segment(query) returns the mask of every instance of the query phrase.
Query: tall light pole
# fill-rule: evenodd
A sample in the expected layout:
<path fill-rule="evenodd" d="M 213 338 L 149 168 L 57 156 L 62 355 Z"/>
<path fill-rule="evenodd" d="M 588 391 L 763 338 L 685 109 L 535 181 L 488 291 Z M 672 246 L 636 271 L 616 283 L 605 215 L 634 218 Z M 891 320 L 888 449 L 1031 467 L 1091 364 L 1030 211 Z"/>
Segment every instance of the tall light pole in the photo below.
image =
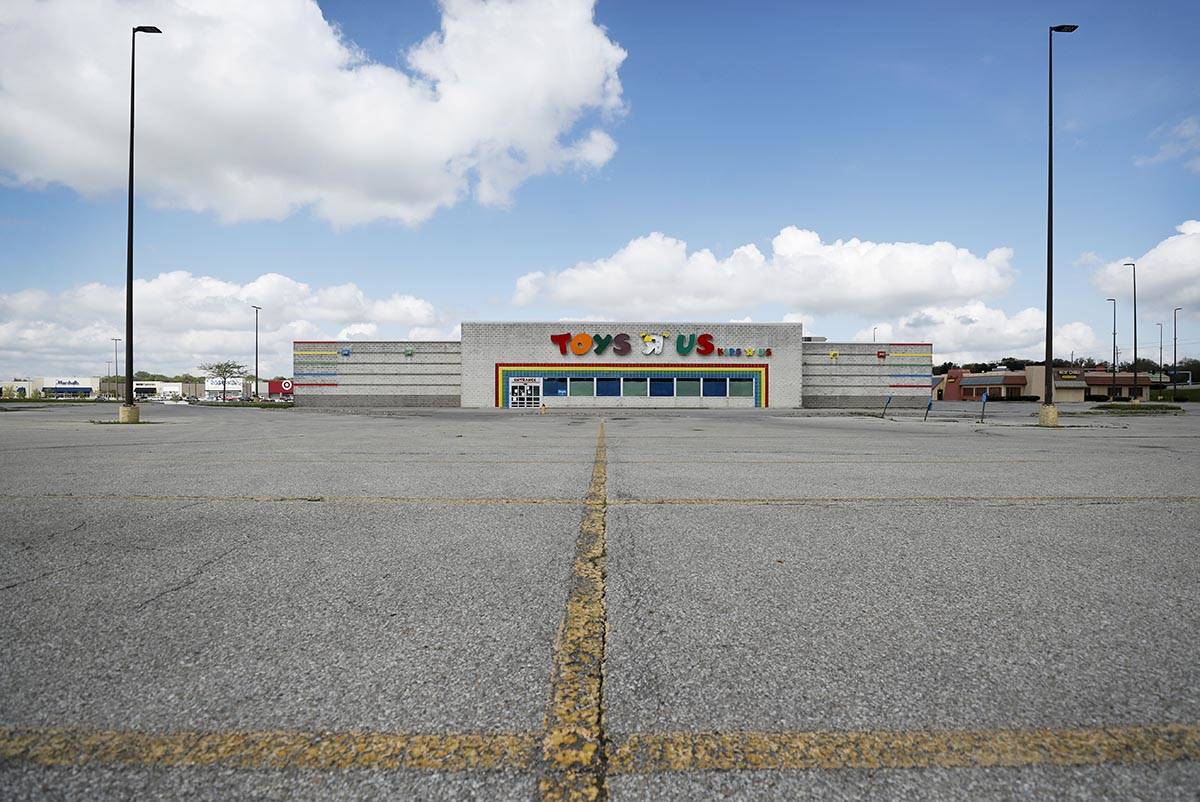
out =
<path fill-rule="evenodd" d="M 259 367 L 258 363 L 259 349 L 258 334 L 259 312 L 263 308 L 253 304 L 252 307 L 255 311 L 255 350 L 254 389 L 253 396 L 256 401 L 259 397 L 258 387 L 259 383 Z"/>
<path fill-rule="evenodd" d="M 1158 365 L 1161 374 L 1163 367 L 1163 324 L 1160 322 L 1156 323 L 1159 329 L 1159 338 L 1160 342 L 1159 355 L 1160 357 Z"/>
<path fill-rule="evenodd" d="M 125 401 L 119 411 L 119 422 L 138 423 L 139 415 L 135 402 L 133 390 L 133 230 L 134 210 L 134 127 L 136 60 L 136 34 L 141 33 L 161 34 L 161 30 L 153 26 L 137 26 L 132 29 L 131 40 L 130 134 L 129 139 L 127 228 L 126 349 Z"/>
<path fill-rule="evenodd" d="M 1110 401 L 1115 400 L 1116 396 L 1117 363 L 1118 359 L 1117 338 L 1117 319 L 1116 298 L 1108 298 L 1107 301 L 1112 302 L 1113 306 L 1113 328 L 1112 332 L 1113 340 L 1112 369 L 1112 388 L 1110 394 Z"/>
<path fill-rule="evenodd" d="M 872 343 L 876 342 L 876 335 L 877 327 L 873 327 L 872 332 Z"/>
<path fill-rule="evenodd" d="M 118 345 L 121 341 L 121 338 L 110 338 L 114 343 L 114 360 L 113 364 L 114 370 L 113 376 L 120 375 L 120 363 L 118 357 Z"/>
<path fill-rule="evenodd" d="M 1073 33 L 1079 26 L 1072 24 L 1052 25 L 1048 30 L 1048 140 L 1047 269 L 1046 335 L 1045 375 L 1041 410 L 1039 414 L 1039 426 L 1057 426 L 1057 411 L 1053 405 L 1053 217 L 1053 33 Z"/>
<path fill-rule="evenodd" d="M 1132 401 L 1137 390 L 1138 378 L 1138 367 L 1137 363 L 1138 357 L 1137 328 L 1136 291 L 1136 264 L 1131 262 L 1124 265 L 1132 268 L 1133 304 L 1133 382 L 1130 395 Z"/>
<path fill-rule="evenodd" d="M 1172 381 L 1172 402 L 1177 401 L 1177 376 L 1178 372 L 1177 363 L 1177 314 L 1183 307 L 1175 307 L 1173 310 L 1173 358 Z"/>

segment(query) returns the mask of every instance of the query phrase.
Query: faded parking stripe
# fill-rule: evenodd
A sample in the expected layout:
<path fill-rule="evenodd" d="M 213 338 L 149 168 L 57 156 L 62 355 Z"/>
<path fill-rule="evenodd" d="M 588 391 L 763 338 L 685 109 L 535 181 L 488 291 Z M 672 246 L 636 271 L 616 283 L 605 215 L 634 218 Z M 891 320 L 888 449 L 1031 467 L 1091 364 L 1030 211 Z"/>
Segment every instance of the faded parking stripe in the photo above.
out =
<path fill-rule="evenodd" d="M 748 497 L 744 498 L 621 498 L 609 500 L 609 504 L 615 506 L 764 506 L 795 506 L 813 504 L 848 503 L 887 503 L 920 502 L 955 503 L 959 502 L 1046 503 L 1072 502 L 1079 503 L 1110 504 L 1145 502 L 1168 503 L 1191 503 L 1200 502 L 1200 495 L 1132 495 L 1124 496 L 1102 495 L 858 495 L 851 496 Z"/>
<path fill-rule="evenodd" d="M 182 732 L 154 733 L 123 731 L 89 731 L 66 728 L 32 728 L 0 727 L 0 763 L 21 762 L 47 766 L 106 765 L 161 767 L 217 766 L 240 769 L 407 769 L 457 771 L 480 770 L 520 770 L 528 767 L 538 740 L 533 734 L 414 734 L 354 732 Z"/>
<path fill-rule="evenodd" d="M 566 608 L 554 649 L 551 679 L 551 698 L 545 721 L 542 756 L 548 770 L 539 782 L 542 799 L 547 801 L 592 800 L 605 798 L 606 754 L 603 733 L 602 673 L 606 634 L 605 582 L 606 562 L 606 519 L 607 496 L 605 431 L 602 420 L 597 437 L 592 479 L 586 497 L 587 509 L 579 530 Z"/>
<path fill-rule="evenodd" d="M 324 495 L 202 495 L 176 494 L 159 495 L 147 494 L 82 494 L 48 493 L 50 494 L 0 495 L 0 500 L 66 500 L 109 501 L 195 502 L 320 503 L 351 504 L 430 505 L 552 505 L 583 506 L 586 502 L 576 498 L 432 497 L 403 497 Z"/>
<path fill-rule="evenodd" d="M 1057 729 L 1006 729 L 971 731 L 844 731 L 778 733 L 756 732 L 636 734 L 615 738 L 607 769 L 613 774 L 703 771 L 991 767 L 1062 766 L 1159 763 L 1200 759 L 1200 726 L 1171 724 Z"/>

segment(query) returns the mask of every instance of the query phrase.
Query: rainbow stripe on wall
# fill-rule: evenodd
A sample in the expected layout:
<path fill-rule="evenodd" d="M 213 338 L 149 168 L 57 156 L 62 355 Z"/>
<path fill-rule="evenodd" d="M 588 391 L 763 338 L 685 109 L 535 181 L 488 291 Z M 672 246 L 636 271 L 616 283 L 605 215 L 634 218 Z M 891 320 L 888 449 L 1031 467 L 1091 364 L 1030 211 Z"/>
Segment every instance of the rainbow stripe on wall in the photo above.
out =
<path fill-rule="evenodd" d="M 509 396 L 509 380 L 512 376 L 598 378 L 633 376 L 652 378 L 700 378 L 707 377 L 748 378 L 754 380 L 754 395 L 755 407 L 764 408 L 768 406 L 769 399 L 768 364 L 725 363 L 697 365 L 656 363 L 650 364 L 596 364 L 532 363 L 495 363 L 495 405 L 500 408 L 507 408 Z"/>

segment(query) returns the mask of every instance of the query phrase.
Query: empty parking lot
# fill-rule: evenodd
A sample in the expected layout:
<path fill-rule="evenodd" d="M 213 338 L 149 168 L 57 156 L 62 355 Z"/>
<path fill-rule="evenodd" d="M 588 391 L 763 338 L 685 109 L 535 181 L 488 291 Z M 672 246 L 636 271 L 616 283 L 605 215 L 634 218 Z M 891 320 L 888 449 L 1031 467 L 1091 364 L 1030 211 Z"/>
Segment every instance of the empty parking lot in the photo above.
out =
<path fill-rule="evenodd" d="M 1018 407 L 981 426 L 965 415 L 930 418 L 793 417 L 768 411 L 591 417 L 459 411 L 382 417 L 155 405 L 142 412 L 149 425 L 122 427 L 88 422 L 116 414 L 106 405 L 46 405 L 0 411 L 0 644 L 0 786 L 8 798 L 602 798 L 1018 798 L 1194 799 L 1200 783 L 1200 587 L 1194 571 L 1200 557 L 1200 429 L 1196 416 L 1070 416 L 1061 430 L 1038 430 Z"/>

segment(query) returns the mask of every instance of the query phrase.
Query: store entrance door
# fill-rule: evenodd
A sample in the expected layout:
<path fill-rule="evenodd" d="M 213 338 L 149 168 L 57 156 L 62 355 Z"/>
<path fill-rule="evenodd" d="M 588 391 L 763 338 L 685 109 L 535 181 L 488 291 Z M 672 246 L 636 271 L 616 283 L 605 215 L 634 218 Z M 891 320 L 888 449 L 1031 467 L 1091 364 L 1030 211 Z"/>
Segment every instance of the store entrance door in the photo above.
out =
<path fill-rule="evenodd" d="M 541 379 L 532 377 L 512 377 L 509 382 L 509 407 L 514 409 L 525 408 L 538 408 L 541 404 Z"/>

